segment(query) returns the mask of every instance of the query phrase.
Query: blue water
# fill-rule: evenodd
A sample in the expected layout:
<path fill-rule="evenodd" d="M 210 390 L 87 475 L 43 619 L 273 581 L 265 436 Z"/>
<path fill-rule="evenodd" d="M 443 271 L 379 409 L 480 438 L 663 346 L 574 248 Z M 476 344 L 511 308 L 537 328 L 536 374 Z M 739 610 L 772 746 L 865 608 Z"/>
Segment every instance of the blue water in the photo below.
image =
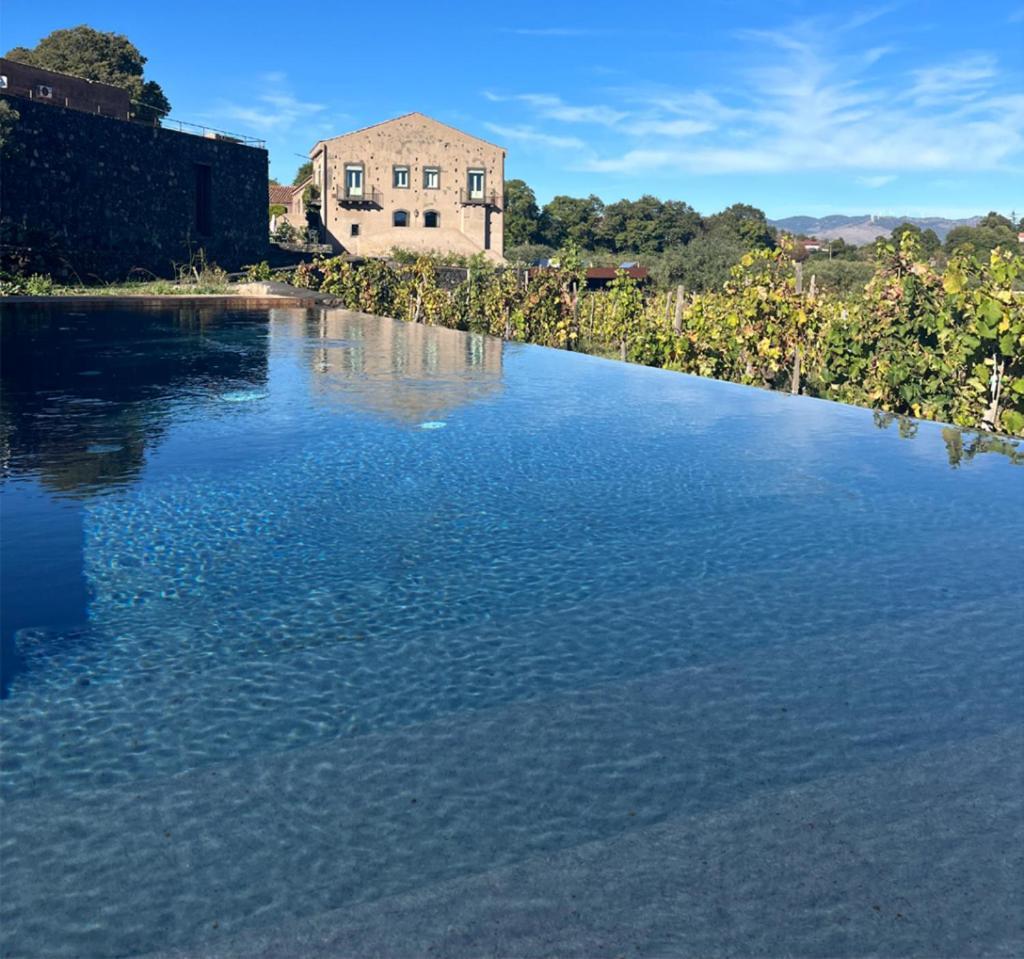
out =
<path fill-rule="evenodd" d="M 932 424 L 891 421 L 863 410 L 465 334 L 332 311 L 58 306 L 2 308 L 3 704 L 0 955 L 508 955 L 1017 955 L 1024 947 L 1021 868 L 1024 702 L 1024 457 L 1019 447 Z"/>

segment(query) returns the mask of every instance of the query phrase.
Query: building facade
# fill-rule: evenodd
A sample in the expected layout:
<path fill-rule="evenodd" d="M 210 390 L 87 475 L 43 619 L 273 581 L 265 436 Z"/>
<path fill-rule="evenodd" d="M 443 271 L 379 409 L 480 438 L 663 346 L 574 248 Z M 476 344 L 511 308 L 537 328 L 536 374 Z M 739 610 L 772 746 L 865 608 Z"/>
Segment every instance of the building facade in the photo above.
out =
<path fill-rule="evenodd" d="M 308 225 L 302 194 L 303 186 L 289 186 L 270 183 L 268 197 L 270 208 L 275 211 L 270 216 L 270 233 L 274 234 L 282 224 L 287 223 L 298 232 L 304 231 Z"/>
<path fill-rule="evenodd" d="M 42 103 L 123 120 L 132 119 L 132 105 L 128 91 L 112 85 L 40 68 L 0 57 L 0 92 Z"/>
<path fill-rule="evenodd" d="M 316 143 L 310 154 L 314 183 L 320 194 L 323 237 L 336 251 L 361 256 L 386 256 L 394 249 L 471 255 L 482 253 L 499 262 L 503 256 L 503 219 L 504 149 L 415 112 L 382 123 Z"/>

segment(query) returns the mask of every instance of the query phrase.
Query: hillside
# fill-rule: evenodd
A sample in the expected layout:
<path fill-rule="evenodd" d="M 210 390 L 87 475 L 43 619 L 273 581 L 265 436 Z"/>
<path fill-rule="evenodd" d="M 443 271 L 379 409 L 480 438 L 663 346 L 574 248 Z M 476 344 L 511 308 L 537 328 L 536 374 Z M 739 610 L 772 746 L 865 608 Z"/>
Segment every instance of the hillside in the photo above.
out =
<path fill-rule="evenodd" d="M 818 218 L 807 216 L 796 216 L 769 221 L 773 226 L 791 233 L 812 236 L 825 240 L 842 238 L 845 242 L 856 245 L 871 243 L 877 236 L 889 234 L 893 228 L 904 222 L 915 224 L 922 229 L 932 229 L 942 241 L 953 228 L 960 226 L 975 226 L 981 218 L 951 219 L 938 217 L 876 216 L 866 214 L 856 216 L 834 215 Z"/>

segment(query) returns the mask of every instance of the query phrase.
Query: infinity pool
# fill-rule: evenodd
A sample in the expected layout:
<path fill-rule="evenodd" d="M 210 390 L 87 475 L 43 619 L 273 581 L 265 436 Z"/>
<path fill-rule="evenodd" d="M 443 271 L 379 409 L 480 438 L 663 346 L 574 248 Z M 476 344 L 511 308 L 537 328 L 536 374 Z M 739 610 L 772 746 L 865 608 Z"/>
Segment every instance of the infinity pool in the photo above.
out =
<path fill-rule="evenodd" d="M 59 305 L 2 308 L 3 644 L 0 954 L 4 956 L 815 956 L 1009 956 L 1024 953 L 1024 453 L 1008 443 L 829 403 L 335 310 Z"/>

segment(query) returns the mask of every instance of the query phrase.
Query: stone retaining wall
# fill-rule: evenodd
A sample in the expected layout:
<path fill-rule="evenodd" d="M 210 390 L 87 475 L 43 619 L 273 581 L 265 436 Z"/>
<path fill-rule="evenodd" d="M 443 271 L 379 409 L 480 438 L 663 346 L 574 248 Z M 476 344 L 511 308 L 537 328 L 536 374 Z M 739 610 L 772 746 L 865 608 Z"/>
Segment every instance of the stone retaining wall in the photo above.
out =
<path fill-rule="evenodd" d="M 206 259 L 232 271 L 266 258 L 268 245 L 267 206 L 268 161 L 265 149 L 123 121 L 11 96 L 0 96 L 19 116 L 3 149 L 0 182 L 0 242 L 4 268 L 50 273 L 57 277 L 124 279 L 135 270 L 166 277 L 204 251 Z"/>

